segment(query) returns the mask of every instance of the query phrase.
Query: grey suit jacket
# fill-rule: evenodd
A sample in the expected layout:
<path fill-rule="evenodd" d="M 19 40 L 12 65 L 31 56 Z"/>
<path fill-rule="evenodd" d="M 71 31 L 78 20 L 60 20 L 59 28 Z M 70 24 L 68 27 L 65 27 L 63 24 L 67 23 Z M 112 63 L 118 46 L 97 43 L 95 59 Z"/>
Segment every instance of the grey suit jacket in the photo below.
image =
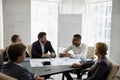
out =
<path fill-rule="evenodd" d="M 105 56 L 101 58 L 103 59 L 102 60 L 96 64 L 96 66 L 89 71 L 88 75 L 88 79 L 86 80 L 106 80 L 107 77 L 109 73 L 110 69 L 110 64 L 107 58 Z"/>
<path fill-rule="evenodd" d="M 15 78 L 19 80 L 34 80 L 34 74 L 30 72 L 26 69 L 21 66 L 18 65 L 12 62 L 8 62 L 8 63 L 2 66 L 1 71 L 3 73 L 10 76 Z"/>

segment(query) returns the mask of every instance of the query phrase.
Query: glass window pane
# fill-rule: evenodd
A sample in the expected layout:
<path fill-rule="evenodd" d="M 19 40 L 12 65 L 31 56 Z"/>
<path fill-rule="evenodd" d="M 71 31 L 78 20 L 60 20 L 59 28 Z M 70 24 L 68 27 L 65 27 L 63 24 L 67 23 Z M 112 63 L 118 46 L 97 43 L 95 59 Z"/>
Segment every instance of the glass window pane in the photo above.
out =
<path fill-rule="evenodd" d="M 37 40 L 37 36 L 39 32 L 43 31 L 47 33 L 47 39 L 50 40 L 56 52 L 57 52 L 57 43 L 58 39 L 57 41 L 58 33 L 57 35 L 58 31 L 58 3 L 50 2 L 44 1 L 46 2 L 42 1 L 32 0 L 31 3 L 31 43 L 32 43 Z"/>
<path fill-rule="evenodd" d="M 95 45 L 96 42 L 106 42 L 108 45 L 109 47 L 110 43 L 110 37 L 111 23 L 111 19 L 112 5 L 112 1 L 108 2 L 106 2 L 96 3 L 86 4 L 86 26 L 83 26 L 87 28 L 83 28 L 83 30 L 82 34 L 84 35 L 83 38 L 88 45 L 88 46 L 91 45 Z"/>

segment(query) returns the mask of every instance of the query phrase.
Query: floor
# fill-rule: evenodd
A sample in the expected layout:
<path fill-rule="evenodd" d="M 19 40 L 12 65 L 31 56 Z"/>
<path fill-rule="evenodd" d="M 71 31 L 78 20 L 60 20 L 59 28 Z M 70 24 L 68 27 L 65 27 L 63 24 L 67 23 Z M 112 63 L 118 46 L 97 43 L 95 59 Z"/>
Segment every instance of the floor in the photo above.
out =
<path fill-rule="evenodd" d="M 54 80 L 62 80 L 62 74 L 55 74 L 57 75 L 53 75 L 50 77 L 54 78 Z M 78 80 L 75 78 L 77 78 L 76 74 L 71 74 L 71 76 L 75 79 L 73 80 Z M 52 80 L 53 79 L 46 79 L 48 80 Z M 66 80 L 66 79 L 67 78 L 63 79 Z M 85 77 L 87 76 L 82 76 Z"/>
<path fill-rule="evenodd" d="M 54 80 L 62 80 L 62 74 L 55 74 L 57 75 L 53 75 L 50 77 L 54 78 Z M 71 74 L 71 76 L 75 79 L 73 80 L 77 80 L 76 77 L 78 77 L 74 74 Z M 120 80 L 120 76 L 119 78 L 115 78 L 114 80 Z M 48 80 L 52 80 L 53 79 L 46 79 Z M 83 76 L 84 79 L 86 76 Z M 67 78 L 63 79 L 66 80 L 66 79 Z"/>

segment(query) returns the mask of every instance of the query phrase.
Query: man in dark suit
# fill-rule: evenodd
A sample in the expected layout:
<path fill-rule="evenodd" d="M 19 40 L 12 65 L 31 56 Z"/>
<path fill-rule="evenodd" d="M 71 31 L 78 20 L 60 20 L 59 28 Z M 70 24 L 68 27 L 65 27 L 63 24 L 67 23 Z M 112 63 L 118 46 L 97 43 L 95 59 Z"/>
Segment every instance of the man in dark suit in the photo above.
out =
<path fill-rule="evenodd" d="M 32 58 L 50 58 L 48 57 L 54 58 L 55 56 L 55 52 L 50 42 L 50 40 L 49 42 L 46 38 L 46 33 L 44 32 L 40 32 L 38 35 L 38 40 L 33 43 L 32 46 L 32 52 L 31 50 L 32 54 Z M 49 52 L 50 52 L 50 53 L 49 54 Z"/>
<path fill-rule="evenodd" d="M 19 80 L 44 80 L 44 78 L 40 77 L 36 74 L 34 74 L 30 72 L 26 69 L 22 67 L 20 63 L 24 61 L 25 59 L 26 53 L 26 49 L 25 45 L 24 45 L 20 43 L 21 44 L 18 44 L 10 45 L 8 50 L 8 54 L 10 61 L 6 64 L 1 67 L 1 72 L 5 74 L 15 78 Z"/>
<path fill-rule="evenodd" d="M 12 45 L 22 43 L 22 41 L 19 35 L 15 34 L 13 36 L 12 34 L 11 40 L 11 44 L 7 47 L 6 48 L 4 52 L 3 53 L 4 61 L 8 61 L 9 60 L 7 55 L 7 51 L 10 45 Z M 29 56 L 27 52 L 26 50 L 26 57 L 30 57 Z"/>

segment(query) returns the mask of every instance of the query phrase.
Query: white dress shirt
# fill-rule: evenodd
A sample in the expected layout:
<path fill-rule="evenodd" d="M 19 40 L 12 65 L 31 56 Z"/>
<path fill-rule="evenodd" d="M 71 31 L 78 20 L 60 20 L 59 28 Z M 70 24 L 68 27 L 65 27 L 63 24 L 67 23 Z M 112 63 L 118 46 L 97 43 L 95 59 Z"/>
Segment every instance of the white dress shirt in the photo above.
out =
<path fill-rule="evenodd" d="M 44 54 L 44 52 L 45 48 L 44 50 L 44 44 L 39 41 L 40 45 L 41 45 L 42 53 L 42 58 Z"/>
<path fill-rule="evenodd" d="M 74 57 L 82 59 L 86 59 L 87 51 L 87 45 L 83 43 L 81 43 L 79 47 L 77 47 L 74 45 L 72 45 L 65 49 L 64 52 L 68 52 L 68 51 L 72 50 L 73 53 L 70 53 L 71 57 Z"/>

